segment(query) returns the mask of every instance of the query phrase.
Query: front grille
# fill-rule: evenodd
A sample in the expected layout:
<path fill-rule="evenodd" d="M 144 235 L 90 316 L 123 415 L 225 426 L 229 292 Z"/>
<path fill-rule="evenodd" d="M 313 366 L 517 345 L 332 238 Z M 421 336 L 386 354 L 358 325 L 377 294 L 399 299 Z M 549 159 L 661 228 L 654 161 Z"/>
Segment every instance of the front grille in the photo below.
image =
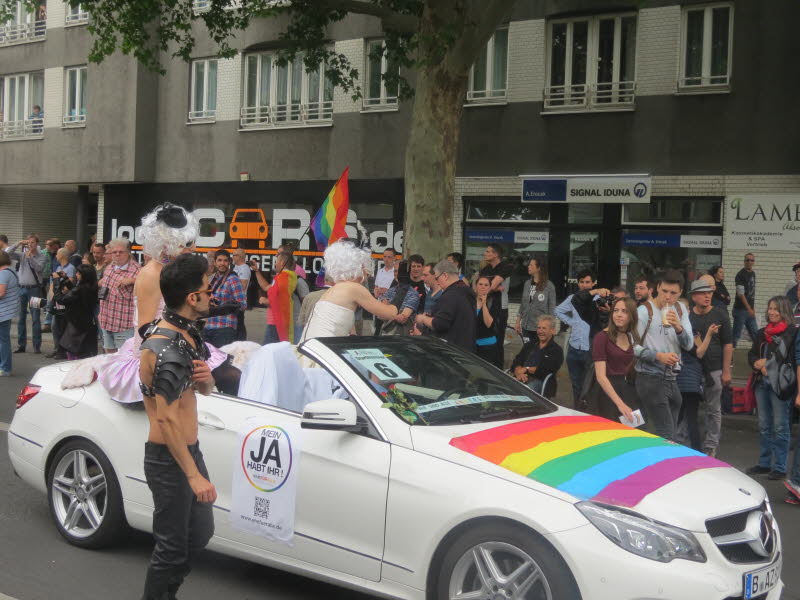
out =
<path fill-rule="evenodd" d="M 775 551 L 776 533 L 770 510 L 765 502 L 760 506 L 752 509 L 706 521 L 706 529 L 722 554 L 729 562 L 738 564 L 759 563 L 770 560 Z"/>

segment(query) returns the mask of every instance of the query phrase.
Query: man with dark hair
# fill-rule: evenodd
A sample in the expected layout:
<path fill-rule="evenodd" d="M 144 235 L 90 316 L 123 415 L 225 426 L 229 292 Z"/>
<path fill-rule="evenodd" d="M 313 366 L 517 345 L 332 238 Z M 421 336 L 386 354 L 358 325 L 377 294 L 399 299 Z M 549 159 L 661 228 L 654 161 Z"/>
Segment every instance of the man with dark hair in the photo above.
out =
<path fill-rule="evenodd" d="M 679 301 L 683 286 L 683 276 L 675 270 L 668 270 L 660 278 L 656 288 L 656 298 L 639 306 L 637 330 L 642 343 L 634 347 L 635 356 L 641 359 L 636 362 L 636 389 L 648 420 L 654 425 L 655 433 L 665 439 L 688 445 L 688 429 L 685 421 L 679 423 L 682 400 L 676 381 L 677 374 L 681 369 L 680 358 L 681 350 L 691 350 L 695 343 L 687 307 Z"/>
<path fill-rule="evenodd" d="M 408 259 L 410 282 L 411 287 L 416 290 L 419 296 L 419 306 L 424 306 L 427 294 L 424 281 L 422 275 L 425 262 L 424 258 L 418 254 L 413 254 Z"/>
<path fill-rule="evenodd" d="M 755 340 L 759 328 L 755 317 L 754 306 L 756 283 L 756 275 L 754 271 L 755 257 L 753 253 L 747 253 L 744 257 L 744 266 L 737 274 L 735 278 L 735 299 L 732 312 L 733 318 L 732 346 L 736 348 L 738 341 L 741 336 L 743 328 L 746 327 L 751 339 Z"/>
<path fill-rule="evenodd" d="M 216 252 L 215 259 L 215 271 L 210 281 L 210 285 L 212 292 L 212 304 L 219 306 L 228 305 L 232 311 L 224 315 L 207 318 L 202 338 L 219 348 L 237 340 L 237 332 L 247 304 L 244 289 L 239 278 L 231 268 L 231 256 L 228 250 L 221 249 Z M 233 305 L 238 305 L 242 310 L 234 310 Z"/>
<path fill-rule="evenodd" d="M 487 277 L 491 283 L 488 297 L 495 306 L 499 301 L 501 309 L 497 325 L 497 337 L 498 355 L 502 357 L 506 326 L 508 321 L 508 291 L 510 283 L 510 278 L 513 272 L 513 265 L 503 260 L 503 248 L 499 244 L 489 243 L 484 253 L 485 266 L 479 271 L 479 277 Z M 473 291 L 478 280 L 477 276 L 473 282 Z"/>
<path fill-rule="evenodd" d="M 644 275 L 640 275 L 634 279 L 634 298 L 638 306 L 652 299 L 653 289 L 653 283 Z"/>
<path fill-rule="evenodd" d="M 380 298 L 391 287 L 395 280 L 395 271 L 394 267 L 396 255 L 396 251 L 390 247 L 384 250 L 383 254 L 384 266 L 378 270 L 375 276 L 375 280 L 373 294 L 376 298 Z"/>
<path fill-rule="evenodd" d="M 206 259 L 185 253 L 163 268 L 160 278 L 160 287 L 165 303 L 163 318 L 151 323 L 143 337 L 140 369 L 141 387 L 150 427 L 145 449 L 144 474 L 153 496 L 153 533 L 155 545 L 146 579 L 143 600 L 165 600 L 174 598 L 190 568 L 190 558 L 207 544 L 214 532 L 212 505 L 218 495 L 208 475 L 198 443 L 197 401 L 195 393 L 209 394 L 215 385 L 207 363 L 208 351 L 200 336 L 196 321 L 209 313 L 211 291 L 206 273 Z"/>
<path fill-rule="evenodd" d="M 8 242 L 8 238 L 5 234 L 0 234 L 0 250 L 1 250 L 5 251 L 8 247 L 9 246 Z"/>
<path fill-rule="evenodd" d="M 570 333 L 567 351 L 566 361 L 573 392 L 573 402 L 577 405 L 582 389 L 590 356 L 590 325 L 584 321 L 573 303 L 575 294 L 570 294 L 555 310 L 555 315 L 561 322 L 570 327 Z M 577 279 L 578 293 L 590 290 L 594 287 L 594 276 L 590 270 L 583 270 L 577 273 Z"/>

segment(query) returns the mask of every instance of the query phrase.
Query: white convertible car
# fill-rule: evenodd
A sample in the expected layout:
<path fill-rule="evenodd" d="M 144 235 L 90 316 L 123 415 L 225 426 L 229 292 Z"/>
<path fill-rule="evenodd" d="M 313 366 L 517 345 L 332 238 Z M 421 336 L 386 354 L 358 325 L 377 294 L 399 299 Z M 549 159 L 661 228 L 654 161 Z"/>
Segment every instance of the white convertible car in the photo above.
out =
<path fill-rule="evenodd" d="M 433 338 L 345 338 L 312 339 L 299 348 L 333 377 L 338 397 L 308 402 L 301 412 L 219 393 L 199 398 L 200 443 L 218 496 L 214 509 L 216 528 L 211 550 L 381 596 L 418 599 L 687 600 L 779 599 L 781 591 L 781 539 L 764 488 L 729 465 L 622 424 L 560 408 L 479 359 Z M 145 412 L 115 403 L 97 382 L 81 389 L 61 390 L 60 383 L 69 364 L 42 368 L 20 395 L 9 433 L 9 454 L 17 475 L 46 494 L 58 532 L 73 544 L 86 547 L 106 545 L 130 527 L 147 531 L 151 526 L 152 500 L 143 471 L 143 450 L 148 428 Z M 241 429 L 256 420 L 301 433 L 291 545 L 232 526 L 234 456 L 239 452 Z"/>

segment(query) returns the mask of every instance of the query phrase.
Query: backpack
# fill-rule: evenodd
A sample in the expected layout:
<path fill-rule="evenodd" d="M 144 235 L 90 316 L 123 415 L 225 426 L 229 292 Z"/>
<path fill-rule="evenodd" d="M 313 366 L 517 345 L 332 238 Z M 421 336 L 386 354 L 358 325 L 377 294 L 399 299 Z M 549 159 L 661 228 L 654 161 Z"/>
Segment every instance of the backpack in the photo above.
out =
<path fill-rule="evenodd" d="M 642 336 L 642 344 L 644 344 L 645 339 L 650 327 L 653 318 L 654 310 L 652 305 L 652 301 L 647 301 L 643 304 L 647 310 L 648 316 L 648 322 L 644 332 Z M 682 319 L 683 314 L 683 310 L 680 302 L 676 302 L 674 306 L 677 313 L 679 319 Z"/>

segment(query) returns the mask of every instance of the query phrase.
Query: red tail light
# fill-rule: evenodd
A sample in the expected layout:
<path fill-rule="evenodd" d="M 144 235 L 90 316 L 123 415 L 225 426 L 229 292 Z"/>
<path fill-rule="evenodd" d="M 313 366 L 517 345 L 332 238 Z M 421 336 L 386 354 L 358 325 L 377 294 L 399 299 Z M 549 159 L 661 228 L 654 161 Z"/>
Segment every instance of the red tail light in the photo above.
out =
<path fill-rule="evenodd" d="M 41 389 L 41 386 L 31 384 L 27 384 L 18 395 L 16 405 L 16 409 L 20 408 L 36 395 L 38 394 Z"/>

